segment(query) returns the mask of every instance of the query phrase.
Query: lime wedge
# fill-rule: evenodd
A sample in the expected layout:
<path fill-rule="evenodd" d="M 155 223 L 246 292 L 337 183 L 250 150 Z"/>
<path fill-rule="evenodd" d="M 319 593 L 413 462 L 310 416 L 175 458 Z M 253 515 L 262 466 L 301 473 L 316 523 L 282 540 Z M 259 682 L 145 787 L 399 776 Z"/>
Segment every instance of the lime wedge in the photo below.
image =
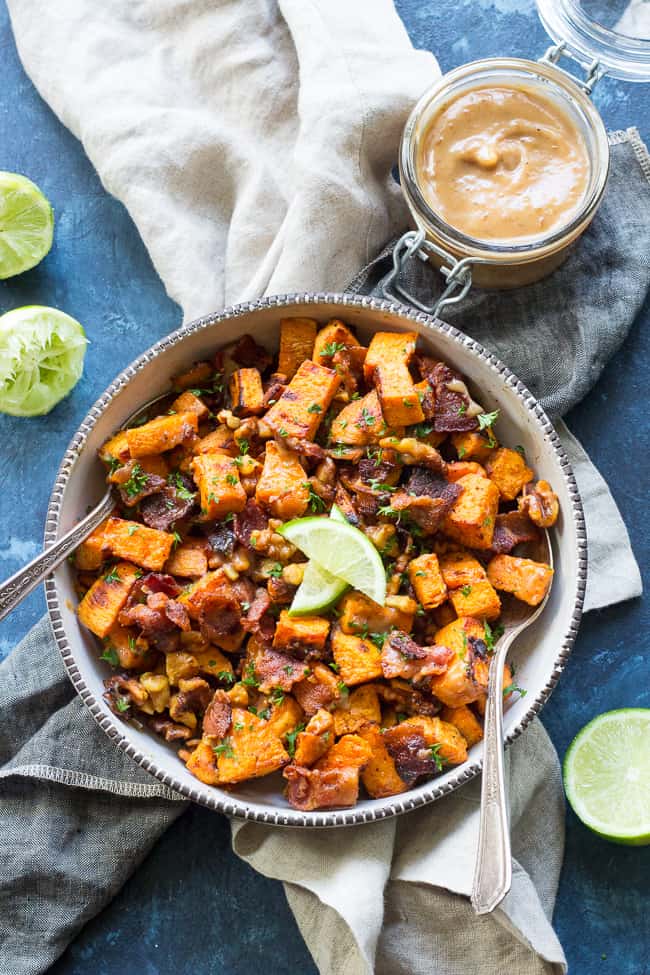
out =
<path fill-rule="evenodd" d="M 308 517 L 291 521 L 280 527 L 277 531 L 326 571 L 369 597 L 380 605 L 384 604 L 386 593 L 386 577 L 381 557 L 372 542 L 360 531 L 351 525 L 342 523 L 330 518 L 318 517 Z"/>
<path fill-rule="evenodd" d="M 319 566 L 314 560 L 310 560 L 307 564 L 302 582 L 296 592 L 288 614 L 290 616 L 311 615 L 326 611 L 338 600 L 349 587 L 348 583 L 339 579 Z M 330 518 L 341 523 L 347 524 L 347 520 L 339 508 L 333 504 L 330 513 Z"/>
<path fill-rule="evenodd" d="M 16 416 L 32 416 L 48 413 L 75 385 L 81 376 L 87 341 L 82 326 L 74 319 L 59 310 L 43 306 L 25 306 L 0 315 L 0 411 Z"/>
<path fill-rule="evenodd" d="M 5 279 L 27 270 L 38 264 L 49 251 L 52 245 L 54 223 L 52 206 L 36 185 L 22 175 L 0 171 L 0 279 Z"/>
<path fill-rule="evenodd" d="M 568 749 L 563 764 L 564 785 L 567 797 L 576 814 L 592 831 L 613 842 L 632 845 L 646 845 L 650 843 L 650 709 L 631 708 L 611 711 L 597 717 L 581 730 Z"/>

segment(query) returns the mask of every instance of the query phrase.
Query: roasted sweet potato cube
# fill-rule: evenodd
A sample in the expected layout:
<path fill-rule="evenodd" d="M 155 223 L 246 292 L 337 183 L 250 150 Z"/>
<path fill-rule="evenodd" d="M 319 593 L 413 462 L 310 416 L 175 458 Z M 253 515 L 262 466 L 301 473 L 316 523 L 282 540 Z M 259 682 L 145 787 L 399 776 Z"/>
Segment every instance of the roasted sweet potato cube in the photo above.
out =
<path fill-rule="evenodd" d="M 258 415 L 264 411 L 264 393 L 260 371 L 255 368 L 241 368 L 233 372 L 229 384 L 229 390 L 231 401 L 231 409 L 235 416 L 242 417 Z"/>
<path fill-rule="evenodd" d="M 447 706 L 456 707 L 473 702 L 485 694 L 488 680 L 488 666 L 485 654 L 485 631 L 483 625 L 477 620 L 470 617 L 465 617 L 455 620 L 435 633 L 435 643 L 455 650 L 456 655 L 449 664 L 445 673 L 431 678 L 430 685 L 431 693 Z"/>
<path fill-rule="evenodd" d="M 381 720 L 381 713 L 379 700 L 376 688 L 371 685 L 359 686 L 349 694 L 342 697 L 337 708 L 333 713 L 335 734 L 339 736 L 346 734 L 358 732 L 368 722 L 379 724 Z"/>
<path fill-rule="evenodd" d="M 161 416 L 157 417 L 141 426 L 132 428 L 126 431 L 126 435 L 131 458 L 137 458 L 160 453 L 170 450 L 188 440 L 198 429 L 198 418 L 195 412 L 186 412 Z"/>
<path fill-rule="evenodd" d="M 106 442 L 99 450 L 99 455 L 101 460 L 108 464 L 114 461 L 118 461 L 123 464 L 130 458 L 128 439 L 126 431 L 120 431 Z"/>
<path fill-rule="evenodd" d="M 210 742 L 206 740 L 201 740 L 191 754 L 186 763 L 187 770 L 205 784 L 213 786 L 219 784 L 219 778 L 217 766 L 217 756 Z"/>
<path fill-rule="evenodd" d="M 519 452 L 505 447 L 500 447 L 489 456 L 485 463 L 485 468 L 490 479 L 497 485 L 502 499 L 506 501 L 514 500 L 525 485 L 533 479 L 534 473 L 526 464 L 525 460 Z"/>
<path fill-rule="evenodd" d="M 381 606 L 359 592 L 352 592 L 345 595 L 338 605 L 340 613 L 339 624 L 344 633 L 356 635 L 362 632 L 382 633 L 395 628 L 411 633 L 416 608 L 415 603 L 411 600 L 406 608 L 394 608 L 390 606 Z"/>
<path fill-rule="evenodd" d="M 294 762 L 297 766 L 308 767 L 314 764 L 327 750 L 334 741 L 334 720 L 331 713 L 324 709 L 319 709 L 310 719 L 305 729 L 297 735 L 296 742 Z"/>
<path fill-rule="evenodd" d="M 487 578 L 485 570 L 478 560 L 468 552 L 463 550 L 455 550 L 439 556 L 439 561 L 441 572 L 446 585 L 451 590 L 479 582 Z"/>
<path fill-rule="evenodd" d="M 177 397 L 172 404 L 172 409 L 177 413 L 183 413 L 187 412 L 196 414 L 199 420 L 206 418 L 209 412 L 208 408 L 199 397 L 189 390 L 186 390 Z"/>
<path fill-rule="evenodd" d="M 367 382 L 374 382 L 378 392 L 384 418 L 387 424 L 394 427 L 416 424 L 423 420 L 424 416 L 417 390 L 410 374 L 408 366 L 414 352 L 417 339 L 416 333 L 376 332 L 372 339 L 364 365 L 364 373 Z"/>
<path fill-rule="evenodd" d="M 234 457 L 240 454 L 239 446 L 234 436 L 234 431 L 230 430 L 225 424 L 219 426 L 195 443 L 192 448 L 192 454 L 224 453 Z"/>
<path fill-rule="evenodd" d="M 377 392 L 373 390 L 365 396 L 353 401 L 342 409 L 331 425 L 330 434 L 330 439 L 336 442 L 351 445 L 363 446 L 378 442 L 387 432 Z"/>
<path fill-rule="evenodd" d="M 367 741 L 355 734 L 346 734 L 330 747 L 323 757 L 318 762 L 315 767 L 319 770 L 323 771 L 334 768 L 351 768 L 362 769 L 370 759 L 371 753 L 371 748 Z"/>
<path fill-rule="evenodd" d="M 455 726 L 439 718 L 422 715 L 416 715 L 402 722 L 400 728 L 410 727 L 419 732 L 428 746 L 437 746 L 436 753 L 444 765 L 457 765 L 467 760 L 467 743 L 462 735 Z"/>
<path fill-rule="evenodd" d="M 450 482 L 455 483 L 468 474 L 474 474 L 480 477 L 488 478 L 485 468 L 477 462 L 473 461 L 455 461 L 447 464 L 446 471 L 446 479 Z"/>
<path fill-rule="evenodd" d="M 238 708 L 232 708 L 232 731 L 229 737 L 216 747 L 219 784 L 242 782 L 247 779 L 261 777 L 279 769 L 289 761 L 289 756 L 273 726 L 268 722 L 249 712 Z"/>
<path fill-rule="evenodd" d="M 292 764 L 284 769 L 283 774 L 288 783 L 286 793 L 287 799 L 291 806 L 302 811 L 311 811 L 317 809 L 355 806 L 359 791 L 359 769 L 347 767 L 338 767 L 322 771 L 297 766 Z"/>
<path fill-rule="evenodd" d="M 92 571 L 98 569 L 109 553 L 104 537 L 104 531 L 108 520 L 105 520 L 79 545 L 75 552 L 74 560 L 76 568 L 81 571 Z"/>
<path fill-rule="evenodd" d="M 499 617 L 501 610 L 501 602 L 496 591 L 488 580 L 484 579 L 478 582 L 471 583 L 453 590 L 450 594 L 450 600 L 458 616 L 469 616 L 481 619 L 493 620 Z"/>
<path fill-rule="evenodd" d="M 462 477 L 457 483 L 464 489 L 446 517 L 443 526 L 443 531 L 452 538 L 466 546 L 479 549 L 489 548 L 492 541 L 499 501 L 499 490 L 491 480 L 472 474 Z"/>
<path fill-rule="evenodd" d="M 258 503 L 267 509 L 272 516 L 285 521 L 302 516 L 308 508 L 310 492 L 306 474 L 296 454 L 281 447 L 274 441 L 267 441 L 263 469 L 257 484 L 255 498 Z"/>
<path fill-rule="evenodd" d="M 106 523 L 104 530 L 104 543 L 112 556 L 122 558 L 153 571 L 161 570 L 170 554 L 174 539 L 172 534 L 146 527 L 140 523 L 111 516 Z"/>
<path fill-rule="evenodd" d="M 407 786 L 396 771 L 395 764 L 384 743 L 383 736 L 379 728 L 375 725 L 367 725 L 359 730 L 359 735 L 370 745 L 371 754 L 367 764 L 361 774 L 363 785 L 371 798 L 381 798 L 398 794 L 407 790 Z"/>
<path fill-rule="evenodd" d="M 303 710 L 297 701 L 291 695 L 285 695 L 281 702 L 273 704 L 271 714 L 267 722 L 270 731 L 271 731 L 283 740 L 285 739 L 287 734 L 295 730 L 302 721 L 304 716 Z"/>
<path fill-rule="evenodd" d="M 199 361 L 194 363 L 191 367 L 180 374 L 173 379 L 173 385 L 175 389 L 182 390 L 192 388 L 199 388 L 204 387 L 210 384 L 214 378 L 215 368 L 209 361 Z"/>
<path fill-rule="evenodd" d="M 326 666 L 318 663 L 305 668 L 305 678 L 293 686 L 293 693 L 296 699 L 308 717 L 316 714 L 321 709 L 330 707 L 341 697 L 341 691 L 339 687 L 339 678 Z"/>
<path fill-rule="evenodd" d="M 335 371 L 310 361 L 306 361 L 301 364 L 293 378 L 278 400 L 268 411 L 264 418 L 267 425 L 278 435 L 312 441 L 320 424 L 340 384 L 340 378 Z"/>
<path fill-rule="evenodd" d="M 313 319 L 299 317 L 280 319 L 280 344 L 278 366 L 278 372 L 291 379 L 303 361 L 312 358 L 317 332 L 317 322 Z"/>
<path fill-rule="evenodd" d="M 206 574 L 195 582 L 187 586 L 180 595 L 178 599 L 186 608 L 190 617 L 197 621 L 201 611 L 206 602 L 216 595 L 222 596 L 225 602 L 231 595 L 232 586 L 221 568 L 220 568 Z"/>
<path fill-rule="evenodd" d="M 444 707 L 440 713 L 440 718 L 444 721 L 456 727 L 467 743 L 467 747 L 471 747 L 483 739 L 483 727 L 477 717 L 468 706 L 461 706 L 456 708 Z"/>
<path fill-rule="evenodd" d="M 480 432 L 476 430 L 452 434 L 450 439 L 457 452 L 458 460 L 463 461 L 475 460 L 482 463 L 495 451 L 498 445 L 490 427 Z"/>
<path fill-rule="evenodd" d="M 353 686 L 382 677 L 381 656 L 381 650 L 372 641 L 353 634 L 344 633 L 338 626 L 332 633 L 332 651 L 340 678 L 346 686 Z"/>
<path fill-rule="evenodd" d="M 421 555 L 410 562 L 408 568 L 409 579 L 419 602 L 425 610 L 433 610 L 442 604 L 447 598 L 447 588 L 441 572 L 437 555 L 432 553 Z"/>
<path fill-rule="evenodd" d="M 173 549 L 164 567 L 166 573 L 183 578 L 200 578 L 208 572 L 208 558 L 209 546 L 206 539 L 190 537 Z"/>
<path fill-rule="evenodd" d="M 133 584 L 140 575 L 140 570 L 134 565 L 128 562 L 120 562 L 105 575 L 95 581 L 83 598 L 77 610 L 80 622 L 100 638 L 105 637 L 116 623 L 118 616 L 126 602 Z"/>
<path fill-rule="evenodd" d="M 151 667 L 155 661 L 156 653 L 148 649 L 147 641 L 143 637 L 138 638 L 135 631 L 126 628 L 116 623 L 104 639 L 104 652 L 110 656 L 116 655 L 119 667 L 123 669 L 139 671 L 145 671 Z"/>
<path fill-rule="evenodd" d="M 341 347 L 349 348 L 358 347 L 359 343 L 355 335 L 344 323 L 337 319 L 333 319 L 323 328 L 319 331 L 314 342 L 313 355 L 313 361 L 321 365 L 330 365 L 334 354 Z"/>
<path fill-rule="evenodd" d="M 511 593 L 518 599 L 530 605 L 535 606 L 542 602 L 551 584 L 553 569 L 548 565 L 528 559 L 505 555 L 497 555 L 489 562 L 487 570 L 488 578 L 496 589 Z"/>
<path fill-rule="evenodd" d="M 274 649 L 290 653 L 299 653 L 303 655 L 309 652 L 318 652 L 324 649 L 330 626 L 329 621 L 322 617 L 290 617 L 287 610 L 282 610 L 276 626 L 273 642 Z"/>
<path fill-rule="evenodd" d="M 247 501 L 247 496 L 240 482 L 239 470 L 232 457 L 222 453 L 209 453 L 195 456 L 191 465 L 192 474 L 199 489 L 202 514 L 209 520 L 222 518 L 229 513 L 242 511 Z"/>

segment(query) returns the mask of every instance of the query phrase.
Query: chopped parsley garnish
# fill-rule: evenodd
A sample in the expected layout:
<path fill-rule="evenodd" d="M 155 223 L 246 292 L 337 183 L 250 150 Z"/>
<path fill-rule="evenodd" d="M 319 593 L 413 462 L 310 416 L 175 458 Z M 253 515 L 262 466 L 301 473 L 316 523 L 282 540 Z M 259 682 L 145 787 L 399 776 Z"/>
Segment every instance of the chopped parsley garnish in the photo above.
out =
<path fill-rule="evenodd" d="M 117 458 L 110 455 L 107 459 L 110 474 L 114 474 L 116 470 L 123 466 L 123 463 Z"/>
<path fill-rule="evenodd" d="M 430 752 L 431 756 L 434 761 L 436 768 L 439 772 L 443 771 L 445 765 L 445 761 L 440 754 L 440 750 L 442 746 L 440 743 L 430 746 Z"/>
<path fill-rule="evenodd" d="M 117 696 L 115 700 L 117 710 L 121 713 L 128 711 L 131 706 L 131 702 L 129 698 Z"/>
<path fill-rule="evenodd" d="M 317 513 L 325 510 L 325 502 L 314 490 L 310 481 L 305 481 L 302 486 L 308 490 L 309 494 L 308 504 L 312 512 Z"/>
<path fill-rule="evenodd" d="M 122 486 L 123 492 L 130 498 L 136 497 L 146 487 L 147 481 L 147 475 L 143 470 L 140 464 L 136 462 L 128 479 Z"/>
<path fill-rule="evenodd" d="M 128 536 L 130 537 L 135 534 L 140 526 L 136 524 L 132 524 L 134 525 L 129 525 L 127 532 Z"/>
<path fill-rule="evenodd" d="M 325 345 L 320 353 L 320 357 L 333 357 L 336 353 L 345 349 L 346 347 L 344 343 L 337 342 L 333 341 Z"/>
<path fill-rule="evenodd" d="M 333 662 L 329 662 L 329 667 L 336 673 L 340 672 L 339 671 L 339 666 L 336 662 L 332 661 Z"/>
<path fill-rule="evenodd" d="M 457 452 L 458 458 L 458 460 L 462 460 L 465 456 L 467 452 L 466 448 L 461 446 L 462 447 L 459 447 Z"/>
<path fill-rule="evenodd" d="M 512 682 L 508 687 L 504 688 L 503 692 L 503 696 L 505 697 L 512 693 L 518 692 L 521 698 L 527 695 L 527 690 L 521 687 L 514 682 Z"/>
<path fill-rule="evenodd" d="M 213 750 L 216 756 L 224 755 L 227 758 L 231 759 L 235 758 L 233 749 L 231 744 L 230 739 L 224 739 L 224 741 L 218 745 L 213 746 Z"/>
<path fill-rule="evenodd" d="M 194 500 L 195 494 L 186 488 L 181 476 L 180 472 L 177 470 L 170 473 L 168 477 L 168 483 L 174 487 L 178 496 L 182 500 Z"/>
<path fill-rule="evenodd" d="M 373 644 L 379 649 L 381 650 L 385 641 L 387 634 L 383 632 L 373 632 L 368 634 L 368 637 Z"/>
<path fill-rule="evenodd" d="M 227 671 L 223 670 L 216 674 L 217 679 L 221 681 L 226 683 L 231 684 L 235 682 L 235 678 L 233 674 Z M 213 660 L 210 664 L 214 664 Z"/>
<path fill-rule="evenodd" d="M 280 436 L 284 438 L 288 436 L 288 432 L 285 427 L 280 427 L 278 430 L 279 437 Z"/>
<path fill-rule="evenodd" d="M 283 702 L 285 697 L 285 692 L 281 688 L 277 687 L 272 689 L 270 696 L 270 702 L 274 705 L 280 706 Z"/>
<path fill-rule="evenodd" d="M 419 438 L 424 438 L 430 434 L 434 431 L 434 427 L 432 423 L 423 422 L 413 426 L 412 431 L 414 437 Z"/>
<path fill-rule="evenodd" d="M 259 687 L 259 681 L 257 680 L 254 662 L 250 661 L 246 668 L 245 675 L 242 679 L 242 683 L 247 686 L 255 688 Z"/>
<path fill-rule="evenodd" d="M 318 414 L 322 412 L 322 407 L 316 403 L 312 403 L 308 408 L 307 412 L 309 413 Z"/>
<path fill-rule="evenodd" d="M 236 486 L 238 483 L 238 479 L 236 475 L 232 474 L 228 474 L 225 479 L 227 483 L 231 485 L 232 486 Z"/>
<path fill-rule="evenodd" d="M 355 426 L 359 428 L 366 428 L 375 424 L 377 418 L 365 406 L 362 407 L 361 416 L 359 420 L 355 422 Z"/>
<path fill-rule="evenodd" d="M 414 402 L 405 397 L 404 397 L 402 401 L 404 407 L 409 408 L 413 408 L 415 404 L 414 403 Z"/>
<path fill-rule="evenodd" d="M 268 570 L 268 575 L 273 578 L 282 578 L 283 566 L 279 563 L 275 563 L 273 567 Z"/>
<path fill-rule="evenodd" d="M 111 666 L 115 667 L 119 666 L 119 658 L 117 652 L 113 646 L 107 646 L 104 650 L 100 658 L 102 660 L 108 662 Z"/>
<path fill-rule="evenodd" d="M 249 441 L 246 439 L 241 439 L 239 442 L 239 450 L 241 455 L 246 455 L 249 450 Z"/>
<path fill-rule="evenodd" d="M 463 403 L 460 406 L 457 411 L 458 415 L 464 415 L 467 411 L 467 404 Z"/>
<path fill-rule="evenodd" d="M 269 719 L 271 712 L 270 708 L 266 708 L 259 711 L 255 706 L 249 706 L 248 711 L 256 716 L 261 719 L 265 721 Z"/>
<path fill-rule="evenodd" d="M 492 426 L 498 418 L 500 412 L 498 409 L 490 413 L 482 413 L 477 416 L 479 426 L 479 430 L 483 430 Z"/>
<path fill-rule="evenodd" d="M 173 548 L 176 548 L 182 541 L 182 539 L 180 535 L 177 531 L 173 531 Z"/>
<path fill-rule="evenodd" d="M 461 587 L 461 592 L 464 597 L 468 597 L 471 593 L 472 589 L 471 585 L 465 585 Z"/>
<path fill-rule="evenodd" d="M 292 731 L 288 732 L 286 735 L 286 743 L 287 751 L 290 757 L 293 758 L 295 754 L 296 744 L 296 740 L 299 733 L 305 729 L 305 725 L 301 723 Z"/>
<path fill-rule="evenodd" d="M 526 459 L 525 448 L 521 445 L 516 445 L 513 449 L 521 455 L 524 460 Z"/>
<path fill-rule="evenodd" d="M 378 478 L 374 478 L 369 481 L 369 485 L 372 491 L 378 492 L 391 493 L 397 490 L 397 488 L 388 484 L 381 482 Z"/>
<path fill-rule="evenodd" d="M 504 627 L 500 624 L 491 627 L 488 621 L 484 620 L 483 624 L 484 628 L 484 641 L 487 647 L 488 653 L 493 653 L 495 648 L 496 643 L 504 633 Z"/>
<path fill-rule="evenodd" d="M 113 566 L 109 573 L 104 577 L 104 581 L 109 584 L 121 581 L 120 577 L 117 571 L 117 566 Z"/>

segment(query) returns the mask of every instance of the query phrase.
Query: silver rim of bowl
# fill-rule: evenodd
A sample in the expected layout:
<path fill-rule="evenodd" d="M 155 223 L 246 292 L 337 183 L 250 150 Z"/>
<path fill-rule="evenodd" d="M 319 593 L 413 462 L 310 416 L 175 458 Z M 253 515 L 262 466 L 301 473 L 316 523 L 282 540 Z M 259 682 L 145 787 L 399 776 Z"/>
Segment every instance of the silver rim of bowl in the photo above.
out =
<path fill-rule="evenodd" d="M 497 372 L 506 386 L 513 389 L 528 411 L 533 414 L 551 445 L 561 466 L 571 501 L 571 523 L 574 527 L 578 566 L 574 607 L 548 681 L 519 722 L 506 736 L 506 745 L 515 740 L 539 713 L 551 694 L 566 664 L 575 640 L 581 619 L 587 573 L 587 542 L 583 510 L 577 484 L 568 458 L 548 416 L 529 391 L 501 361 L 468 336 L 444 322 L 395 302 L 350 294 L 317 293 L 278 295 L 229 307 L 219 314 L 211 314 L 186 324 L 148 349 L 117 376 L 93 406 L 72 439 L 59 468 L 48 507 L 44 541 L 47 547 L 57 539 L 62 496 L 73 467 L 95 422 L 117 394 L 158 354 L 204 328 L 266 308 L 286 309 L 290 305 L 327 303 L 340 309 L 358 307 L 396 315 L 424 326 L 433 332 L 449 336 L 459 345 L 470 351 Z M 370 822 L 411 811 L 454 791 L 481 772 L 482 760 L 464 764 L 444 783 L 437 783 L 435 779 L 416 790 L 383 800 L 375 800 L 377 806 L 308 813 L 277 807 L 260 808 L 196 781 L 196 787 L 189 787 L 158 766 L 153 758 L 138 749 L 125 734 L 125 727 L 106 712 L 86 684 L 80 673 L 62 621 L 59 596 L 54 578 L 50 576 L 45 585 L 47 606 L 53 632 L 71 681 L 95 720 L 116 746 L 170 789 L 189 799 L 230 816 L 281 826 L 328 827 L 352 825 Z"/>

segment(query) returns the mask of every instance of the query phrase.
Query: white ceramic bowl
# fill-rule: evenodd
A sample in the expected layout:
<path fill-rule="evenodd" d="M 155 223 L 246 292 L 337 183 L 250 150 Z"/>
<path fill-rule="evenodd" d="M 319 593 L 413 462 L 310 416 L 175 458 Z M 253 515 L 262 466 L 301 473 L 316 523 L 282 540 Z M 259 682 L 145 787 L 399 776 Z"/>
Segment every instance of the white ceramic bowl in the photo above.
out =
<path fill-rule="evenodd" d="M 522 444 L 537 475 L 550 481 L 559 497 L 561 516 L 552 533 L 556 573 L 549 601 L 542 617 L 521 636 L 510 655 L 517 668 L 517 680 L 528 692 L 509 707 L 504 718 L 507 742 L 516 738 L 542 707 L 555 685 L 569 655 L 580 620 L 586 576 L 586 537 L 581 503 L 571 467 L 548 418 L 529 392 L 501 362 L 465 335 L 438 320 L 396 304 L 366 297 L 319 294 L 278 296 L 238 306 L 194 322 L 160 341 L 120 374 L 94 406 L 73 438 L 61 465 L 49 505 L 45 539 L 47 545 L 73 526 L 105 490 L 103 469 L 96 456 L 99 447 L 139 405 L 168 387 L 169 378 L 193 361 L 211 356 L 219 348 L 248 331 L 270 350 L 277 350 L 280 318 L 293 315 L 313 317 L 323 323 L 335 316 L 345 320 L 366 342 L 375 330 L 415 330 L 421 337 L 421 346 L 463 373 L 485 410 L 500 409 L 499 438 L 507 445 Z M 65 562 L 46 583 L 47 604 L 54 632 L 72 682 L 99 725 L 120 748 L 169 787 L 198 802 L 228 814 L 280 825 L 305 826 L 333 826 L 366 822 L 408 811 L 454 790 L 481 771 L 482 745 L 473 746 L 467 762 L 401 795 L 382 799 L 364 799 L 351 809 L 304 813 L 291 809 L 282 796 L 282 778 L 279 774 L 245 783 L 230 792 L 204 785 L 187 771 L 172 747 L 149 732 L 118 721 L 102 699 L 103 681 L 110 671 L 98 658 L 98 642 L 77 620 L 73 571 Z"/>

